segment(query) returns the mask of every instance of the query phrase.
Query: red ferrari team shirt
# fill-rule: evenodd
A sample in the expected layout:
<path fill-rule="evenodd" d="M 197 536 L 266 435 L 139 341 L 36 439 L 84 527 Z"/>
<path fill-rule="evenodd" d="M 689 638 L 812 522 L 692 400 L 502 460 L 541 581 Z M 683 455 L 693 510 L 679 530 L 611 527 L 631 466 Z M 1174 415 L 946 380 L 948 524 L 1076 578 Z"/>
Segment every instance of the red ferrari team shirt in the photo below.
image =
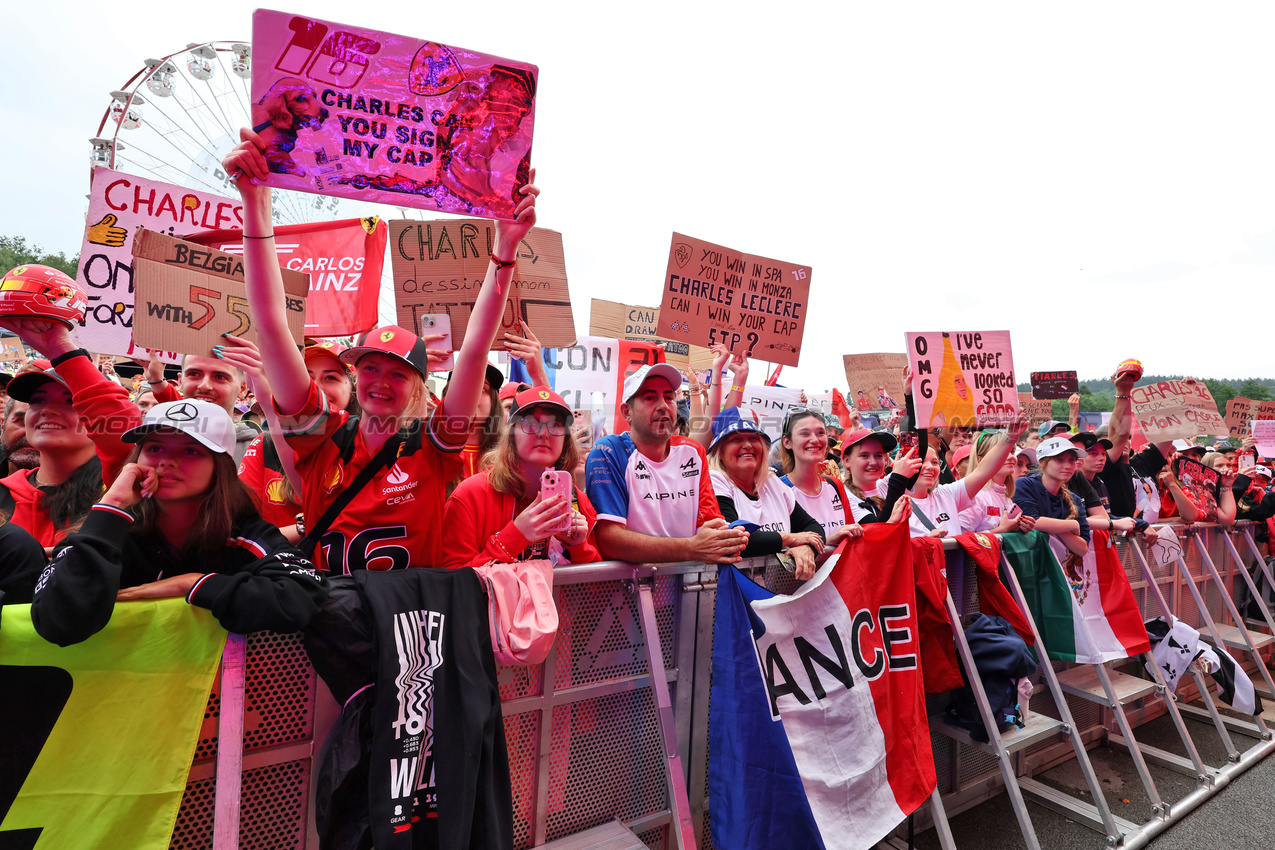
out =
<path fill-rule="evenodd" d="M 447 430 L 445 407 L 440 405 L 434 416 L 412 429 L 395 462 L 381 469 L 354 498 L 319 541 L 312 559 L 318 568 L 347 574 L 360 569 L 381 570 L 441 566 L 442 520 L 446 486 L 461 472 L 460 453 L 468 434 Z M 283 434 L 296 453 L 296 467 L 303 479 L 303 509 L 307 529 L 314 529 L 328 507 L 374 457 L 347 413 L 330 404 L 312 381 L 308 397 L 300 412 L 280 416 Z"/>

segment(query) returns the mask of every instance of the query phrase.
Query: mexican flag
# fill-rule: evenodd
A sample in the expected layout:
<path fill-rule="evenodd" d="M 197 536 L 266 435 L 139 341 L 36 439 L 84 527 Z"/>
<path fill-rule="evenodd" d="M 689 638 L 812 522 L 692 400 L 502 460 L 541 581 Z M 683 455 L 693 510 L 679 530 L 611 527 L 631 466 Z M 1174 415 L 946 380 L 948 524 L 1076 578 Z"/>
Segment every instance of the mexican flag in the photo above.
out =
<path fill-rule="evenodd" d="M 1070 662 L 1096 664 L 1135 656 L 1150 650 L 1146 629 L 1127 577 L 1106 531 L 1095 531 L 1086 555 L 1082 559 L 1070 553 L 1060 541 L 1041 532 L 1003 535 L 1002 549 L 1018 578 L 1050 658 Z"/>

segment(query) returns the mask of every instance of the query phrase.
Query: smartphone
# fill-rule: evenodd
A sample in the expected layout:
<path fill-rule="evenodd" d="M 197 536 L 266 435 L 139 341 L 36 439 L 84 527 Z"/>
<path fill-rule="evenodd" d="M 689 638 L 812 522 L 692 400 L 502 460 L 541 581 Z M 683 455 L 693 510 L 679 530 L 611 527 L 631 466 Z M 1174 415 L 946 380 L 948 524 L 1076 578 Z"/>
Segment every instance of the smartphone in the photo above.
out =
<path fill-rule="evenodd" d="M 1256 453 L 1249 450 L 1243 450 L 1237 453 L 1237 469 L 1241 470 L 1256 464 Z"/>
<path fill-rule="evenodd" d="M 898 438 L 899 450 L 899 456 L 905 455 L 910 450 L 919 447 L 919 434 L 914 431 L 905 431 L 900 434 Z"/>
<path fill-rule="evenodd" d="M 1007 518 L 1012 520 L 1017 518 L 1022 512 L 1021 507 L 1016 503 L 1009 508 L 1007 515 Z"/>
<path fill-rule="evenodd" d="M 438 341 L 430 342 L 427 347 L 429 348 L 453 351 L 452 329 L 450 315 L 446 313 L 440 314 L 425 314 L 421 316 L 420 325 L 420 336 L 443 334 L 444 338 Z M 450 355 L 440 366 L 431 367 L 436 371 L 451 371 L 454 367 L 454 356 Z"/>
<path fill-rule="evenodd" d="M 543 473 L 541 479 L 541 501 L 546 501 L 557 496 L 563 497 L 570 506 L 573 490 L 572 476 L 568 471 L 547 469 Z M 555 533 L 569 531 L 571 526 L 571 516 L 569 512 L 564 519 L 549 530 Z"/>
<path fill-rule="evenodd" d="M 593 441 L 592 424 L 592 412 L 577 409 L 572 411 L 573 417 L 573 430 L 577 435 L 577 440 L 581 449 L 587 452 L 592 446 Z"/>

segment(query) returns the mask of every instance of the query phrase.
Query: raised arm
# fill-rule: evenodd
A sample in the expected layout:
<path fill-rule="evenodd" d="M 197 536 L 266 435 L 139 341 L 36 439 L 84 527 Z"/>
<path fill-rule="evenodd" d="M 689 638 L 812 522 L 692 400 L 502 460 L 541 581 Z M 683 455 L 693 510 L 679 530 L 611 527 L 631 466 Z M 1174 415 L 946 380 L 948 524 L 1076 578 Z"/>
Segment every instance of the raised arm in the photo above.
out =
<path fill-rule="evenodd" d="M 1020 417 L 1008 428 L 1007 439 L 1001 441 L 995 449 L 984 459 L 980 462 L 974 471 L 963 479 L 966 483 L 966 492 L 972 498 L 984 488 L 1000 470 L 1018 440 L 1027 430 L 1027 419 Z"/>
<path fill-rule="evenodd" d="M 1132 434 L 1132 417 L 1131 392 L 1136 380 L 1134 373 L 1128 372 L 1111 377 L 1115 388 L 1115 401 L 1109 423 L 1109 438 L 1113 445 L 1108 451 L 1109 462 L 1118 462 L 1130 441 Z"/>
<path fill-rule="evenodd" d="M 253 130 L 244 127 L 240 132 L 241 141 L 222 162 L 228 174 L 239 174 L 236 184 L 243 200 L 244 216 L 243 244 L 247 298 L 258 333 L 258 344 L 266 378 L 282 411 L 288 414 L 300 410 L 307 399 L 311 382 L 302 355 L 292 338 L 288 327 L 284 288 L 275 243 L 270 189 L 258 182 L 268 178 L 268 167 L 262 151 L 266 145 Z"/>
<path fill-rule="evenodd" d="M 443 406 L 449 421 L 448 430 L 461 434 L 467 434 L 478 405 L 486 370 L 488 353 L 495 339 L 512 283 L 515 261 L 520 242 L 536 222 L 535 203 L 540 190 L 534 184 L 535 168 L 529 170 L 532 183 L 518 189 L 523 196 L 515 210 L 515 222 L 496 221 L 492 258 L 468 323 L 463 344 L 455 359 L 455 366 Z"/>

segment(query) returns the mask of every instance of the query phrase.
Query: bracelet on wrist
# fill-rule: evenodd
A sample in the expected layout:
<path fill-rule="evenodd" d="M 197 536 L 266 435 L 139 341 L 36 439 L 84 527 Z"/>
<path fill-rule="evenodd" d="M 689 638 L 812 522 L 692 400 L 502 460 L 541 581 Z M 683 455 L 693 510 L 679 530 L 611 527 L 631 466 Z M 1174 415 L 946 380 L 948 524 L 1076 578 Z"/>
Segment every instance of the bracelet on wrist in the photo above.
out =
<path fill-rule="evenodd" d="M 516 259 L 506 261 L 498 258 L 493 252 L 490 256 L 491 262 L 496 265 L 498 271 L 508 268 L 514 267 L 516 264 Z"/>
<path fill-rule="evenodd" d="M 1121 400 L 1131 400 L 1131 395 L 1116 395 L 1114 399 Z"/>
<path fill-rule="evenodd" d="M 275 238 L 275 234 L 271 233 L 266 235 L 243 235 L 243 239 L 270 239 Z"/>

